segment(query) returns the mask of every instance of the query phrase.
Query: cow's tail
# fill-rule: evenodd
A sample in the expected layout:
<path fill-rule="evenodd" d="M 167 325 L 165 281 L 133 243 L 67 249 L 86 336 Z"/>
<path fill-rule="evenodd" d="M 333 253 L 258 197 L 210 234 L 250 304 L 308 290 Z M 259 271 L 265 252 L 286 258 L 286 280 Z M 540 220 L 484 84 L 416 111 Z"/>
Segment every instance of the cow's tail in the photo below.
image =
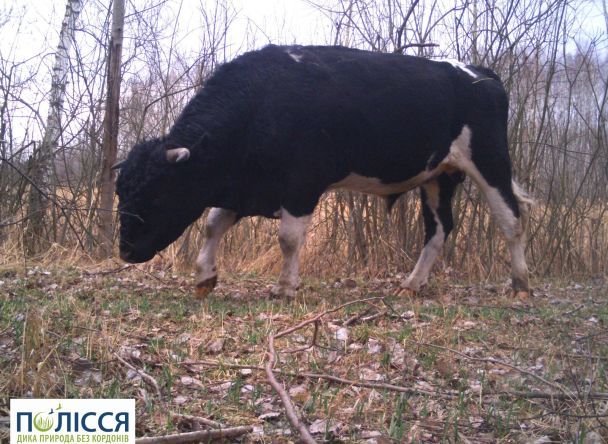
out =
<path fill-rule="evenodd" d="M 528 222 L 530 217 L 531 210 L 535 203 L 532 197 L 514 180 L 512 180 L 512 189 L 518 204 L 522 226 L 524 233 L 527 229 Z"/>

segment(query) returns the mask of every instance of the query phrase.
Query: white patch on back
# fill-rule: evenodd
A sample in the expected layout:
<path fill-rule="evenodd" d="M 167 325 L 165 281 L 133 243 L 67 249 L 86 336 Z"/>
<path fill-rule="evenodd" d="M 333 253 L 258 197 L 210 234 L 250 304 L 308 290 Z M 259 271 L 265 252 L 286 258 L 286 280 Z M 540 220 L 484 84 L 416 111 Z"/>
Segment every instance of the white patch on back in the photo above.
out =
<path fill-rule="evenodd" d="M 303 57 L 303 55 L 301 54 L 296 54 L 290 50 L 289 49 L 286 51 L 289 56 L 298 63 L 300 63 Z"/>
<path fill-rule="evenodd" d="M 463 71 L 475 79 L 479 77 L 476 73 L 466 66 L 466 64 L 457 60 L 453 59 L 445 58 L 447 59 L 429 59 L 436 62 L 446 62 L 450 64 L 454 67 Z"/>

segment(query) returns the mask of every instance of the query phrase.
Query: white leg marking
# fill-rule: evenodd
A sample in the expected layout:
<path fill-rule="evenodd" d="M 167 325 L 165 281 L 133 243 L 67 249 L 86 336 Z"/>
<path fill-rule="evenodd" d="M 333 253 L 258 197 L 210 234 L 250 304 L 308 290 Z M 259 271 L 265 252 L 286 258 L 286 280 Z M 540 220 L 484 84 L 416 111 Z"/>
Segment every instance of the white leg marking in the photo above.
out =
<path fill-rule="evenodd" d="M 274 296 L 294 297 L 296 288 L 299 284 L 299 253 L 305 239 L 306 231 L 312 217 L 312 215 L 308 215 L 300 217 L 295 217 L 286 210 L 282 208 L 281 215 L 281 221 L 279 231 L 279 241 L 283 257 L 283 264 L 278 283 L 272 290 Z"/>
<path fill-rule="evenodd" d="M 508 242 L 511 257 L 513 288 L 517 291 L 521 290 L 528 291 L 528 270 L 525 259 L 525 234 L 524 223 L 526 207 L 531 202 L 518 187 L 514 185 L 513 190 L 518 202 L 521 217 L 517 218 L 502 196 L 497 188 L 491 186 L 484 178 L 472 160 L 470 147 L 471 133 L 470 128 L 465 125 L 461 133 L 450 148 L 450 152 L 444 162 L 464 171 L 477 184 L 489 205 L 492 214 L 496 219 Z"/>
<path fill-rule="evenodd" d="M 437 212 L 439 205 L 439 185 L 435 180 L 424 185 L 424 187 L 427 197 L 426 205 L 431 209 L 436 225 L 436 230 L 434 235 L 425 245 L 417 262 L 412 272 L 401 286 L 414 291 L 419 291 L 421 287 L 427 283 L 429 274 L 443 246 L 445 238 L 445 234 L 444 229 Z"/>
<path fill-rule="evenodd" d="M 197 283 L 201 283 L 217 276 L 216 259 L 217 251 L 221 240 L 223 236 L 236 221 L 236 215 L 233 211 L 220 208 L 212 208 L 209 213 L 207 218 L 205 230 L 205 242 L 197 258 L 196 263 L 198 272 L 197 275 Z"/>

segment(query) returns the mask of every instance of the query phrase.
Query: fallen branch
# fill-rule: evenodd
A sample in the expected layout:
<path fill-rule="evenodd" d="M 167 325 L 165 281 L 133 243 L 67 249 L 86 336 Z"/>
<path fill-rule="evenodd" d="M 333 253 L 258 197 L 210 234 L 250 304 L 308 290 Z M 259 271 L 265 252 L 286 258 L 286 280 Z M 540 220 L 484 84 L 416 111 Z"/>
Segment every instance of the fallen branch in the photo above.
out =
<path fill-rule="evenodd" d="M 87 270 L 83 270 L 84 274 L 88 276 L 96 276 L 98 275 L 103 276 L 122 272 L 135 266 L 132 264 L 126 264 L 110 270 L 103 270 L 91 272 Z"/>
<path fill-rule="evenodd" d="M 299 373 L 287 372 L 280 369 L 274 369 L 273 372 L 286 376 L 298 378 L 321 379 L 336 383 L 350 386 L 385 390 L 416 395 L 426 396 L 433 395 L 448 399 L 457 397 L 459 393 L 443 392 L 438 392 L 427 390 L 410 388 L 387 383 L 370 382 L 351 380 L 331 375 L 302 372 Z M 485 392 L 481 395 L 486 397 L 499 395 L 532 399 L 578 400 L 581 400 L 583 397 L 573 398 L 570 394 L 564 393 L 538 392 L 506 391 L 499 391 L 495 392 Z M 211 367 L 220 367 L 236 369 L 247 369 L 259 371 L 265 371 L 264 367 L 254 365 L 232 364 L 227 364 L 214 361 L 190 361 L 181 363 L 184 365 L 203 365 Z M 608 399 L 608 392 L 592 392 L 584 395 L 586 399 L 603 400 Z"/>
<path fill-rule="evenodd" d="M 435 395 L 447 399 L 458 397 L 458 393 L 443 392 L 439 392 L 428 390 L 409 388 L 388 383 L 384 383 L 367 381 L 357 381 L 326 374 L 303 372 L 294 373 L 285 371 L 281 369 L 273 369 L 273 373 L 277 373 L 287 377 L 314 379 L 321 379 L 340 384 L 357 387 L 378 389 L 423 396 Z M 184 365 L 201 365 L 220 368 L 243 369 L 247 369 L 259 371 L 266 371 L 265 367 L 253 365 L 231 364 L 227 364 L 214 361 L 188 361 L 181 364 Z"/>
<path fill-rule="evenodd" d="M 352 325 L 359 321 L 362 317 L 366 316 L 372 309 L 372 307 L 368 307 L 367 309 L 362 312 L 355 315 L 349 318 L 341 324 L 345 327 L 351 326 Z"/>
<path fill-rule="evenodd" d="M 503 366 L 527 375 L 563 393 L 567 393 L 567 391 L 561 386 L 555 383 L 549 381 L 529 371 L 503 361 L 492 358 L 480 358 L 474 357 L 453 349 L 435 344 L 415 341 L 409 340 L 408 342 L 418 345 L 436 348 L 443 350 L 448 351 L 461 357 L 471 361 L 489 363 Z"/>
<path fill-rule="evenodd" d="M 316 442 L 312 437 L 306 426 L 302 423 L 298 417 L 293 404 L 288 394 L 283 387 L 274 376 L 272 368 L 276 361 L 276 355 L 274 347 L 274 336 L 271 334 L 268 339 L 268 354 L 269 358 L 265 368 L 268 379 L 271 385 L 279 395 L 286 412 L 287 417 L 292 426 L 298 431 L 303 442 L 310 444 L 315 444 Z"/>
<path fill-rule="evenodd" d="M 308 345 L 296 348 L 283 351 L 283 353 L 291 354 L 293 353 L 297 353 L 308 350 L 316 346 L 316 342 L 318 334 L 319 323 L 318 321 L 314 323 L 314 327 L 313 336 L 310 344 Z"/>
<path fill-rule="evenodd" d="M 202 417 L 174 413 L 172 418 L 188 421 L 194 424 L 201 424 L 213 428 L 217 429 L 221 429 L 226 428 L 221 423 Z"/>
<path fill-rule="evenodd" d="M 343 304 L 337 307 L 330 309 L 324 311 L 310 319 L 303 321 L 296 325 L 292 327 L 282 331 L 274 335 L 274 339 L 278 339 L 282 337 L 292 333 L 312 323 L 319 321 L 320 319 L 328 314 L 333 313 L 342 309 L 348 306 L 359 303 L 368 303 L 372 301 L 384 300 L 384 297 L 373 297 L 351 301 Z"/>
<path fill-rule="evenodd" d="M 361 320 L 361 322 L 369 322 L 385 316 L 388 312 L 388 310 L 383 310 L 379 312 L 372 315 L 362 317 Z"/>
<path fill-rule="evenodd" d="M 422 395 L 426 396 L 431 395 L 449 399 L 457 397 L 457 393 L 452 394 L 447 392 L 444 393 L 428 390 L 415 389 L 396 385 L 388 383 L 372 382 L 356 381 L 326 374 L 306 373 L 299 373 L 292 376 L 314 379 L 321 379 L 346 385 L 366 388 L 379 389 L 417 395 Z"/>
<path fill-rule="evenodd" d="M 573 396 L 573 393 L 561 393 L 539 392 L 506 391 L 497 391 L 499 392 L 487 393 L 485 395 L 505 395 L 515 397 L 530 399 L 551 399 L 563 401 L 599 400 L 608 400 L 608 392 L 594 392 L 586 393 L 581 396 Z"/>
<path fill-rule="evenodd" d="M 278 394 L 284 407 L 288 419 L 291 425 L 298 431 L 303 442 L 310 444 L 314 444 L 316 442 L 305 425 L 299 419 L 292 401 L 282 385 L 276 378 L 273 372 L 273 368 L 276 362 L 277 356 L 274 345 L 274 340 L 285 336 L 313 323 L 315 324 L 315 330 L 311 346 L 315 344 L 319 320 L 328 314 L 333 313 L 353 304 L 362 303 L 368 303 L 375 300 L 382 300 L 382 297 L 372 297 L 348 302 L 337 307 L 326 310 L 307 320 L 303 321 L 292 327 L 284 330 L 274 335 L 270 334 L 268 338 L 268 360 L 265 366 L 265 369 L 269 383 Z"/>
<path fill-rule="evenodd" d="M 135 440 L 135 444 L 171 444 L 195 442 L 207 442 L 220 439 L 228 438 L 232 438 L 244 435 L 253 431 L 253 426 L 239 426 L 217 430 L 197 431 L 178 434 L 168 435 L 153 437 L 148 437 L 140 438 Z"/>
<path fill-rule="evenodd" d="M 156 380 L 151 376 L 142 370 L 139 369 L 129 363 L 121 357 L 115 352 L 114 353 L 115 357 L 124 365 L 132 370 L 136 372 L 141 376 L 143 380 L 153 387 L 157 393 L 158 399 L 162 399 L 162 395 L 158 384 Z"/>

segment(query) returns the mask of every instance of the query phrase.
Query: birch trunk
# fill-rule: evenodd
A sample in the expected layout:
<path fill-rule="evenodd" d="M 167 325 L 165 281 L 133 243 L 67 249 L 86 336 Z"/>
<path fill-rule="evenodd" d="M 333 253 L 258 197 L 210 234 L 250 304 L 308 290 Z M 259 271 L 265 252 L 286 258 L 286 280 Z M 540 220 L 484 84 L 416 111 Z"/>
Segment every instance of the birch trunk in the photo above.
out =
<path fill-rule="evenodd" d="M 119 116 L 119 105 L 121 74 L 121 58 L 125 9 L 124 0 L 114 0 L 113 5 L 112 31 L 109 52 L 106 109 L 104 120 L 104 130 L 102 150 L 102 166 L 99 183 L 100 189 L 100 209 L 98 217 L 100 244 L 99 253 L 103 258 L 112 255 L 112 249 L 114 229 L 114 185 L 115 173 L 110 167 L 115 163 L 117 155 Z"/>
<path fill-rule="evenodd" d="M 50 171 L 54 154 L 56 150 L 61 133 L 61 117 L 65 95 L 70 49 L 73 43 L 76 22 L 82 7 L 81 0 L 67 0 L 65 15 L 63 21 L 53 68 L 48 119 L 42 142 L 34 151 L 30 160 L 29 172 L 32 182 L 37 186 L 30 186 L 28 198 L 28 218 L 24 233 L 25 248 L 28 255 L 35 255 L 44 250 L 50 239 L 45 232 L 45 221 L 47 217 L 48 198 L 52 193 L 50 178 Z"/>

